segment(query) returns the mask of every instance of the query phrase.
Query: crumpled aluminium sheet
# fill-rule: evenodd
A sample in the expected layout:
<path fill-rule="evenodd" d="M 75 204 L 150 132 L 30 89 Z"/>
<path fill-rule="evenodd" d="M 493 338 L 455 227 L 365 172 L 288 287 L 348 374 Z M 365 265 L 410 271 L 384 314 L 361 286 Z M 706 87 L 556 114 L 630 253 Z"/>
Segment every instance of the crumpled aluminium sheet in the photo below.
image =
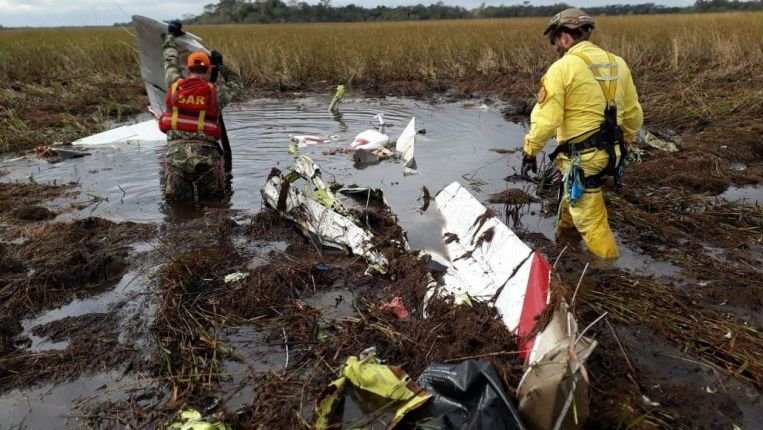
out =
<path fill-rule="evenodd" d="M 278 211 L 284 216 L 298 224 L 305 234 L 317 240 L 321 245 L 348 251 L 353 254 L 362 256 L 373 266 L 383 271 L 389 262 L 374 246 L 372 233 L 361 227 L 355 219 L 345 211 L 341 204 L 320 177 L 320 169 L 309 157 L 301 155 L 288 175 L 282 175 L 276 171 L 272 172 L 261 192 L 266 205 Z M 306 184 L 302 189 L 298 188 L 299 181 Z"/>

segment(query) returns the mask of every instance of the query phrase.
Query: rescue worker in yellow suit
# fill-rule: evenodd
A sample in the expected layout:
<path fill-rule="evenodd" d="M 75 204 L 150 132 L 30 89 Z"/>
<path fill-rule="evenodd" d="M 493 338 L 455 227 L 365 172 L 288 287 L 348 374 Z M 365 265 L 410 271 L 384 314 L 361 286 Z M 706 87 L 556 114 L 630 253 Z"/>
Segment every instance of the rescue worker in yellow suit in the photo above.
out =
<path fill-rule="evenodd" d="M 561 57 L 551 65 L 542 79 L 537 102 L 531 114 L 531 127 L 524 140 L 522 174 L 527 175 L 530 170 L 537 174 L 537 154 L 544 148 L 550 138 L 555 137 L 559 145 L 551 156 L 564 174 L 564 187 L 559 209 L 557 235 L 576 228 L 592 254 L 605 259 L 619 258 L 619 251 L 609 224 L 601 186 L 606 176 L 613 176 L 617 185 L 627 144 L 633 143 L 643 122 L 643 114 L 629 68 L 623 59 L 604 50 L 588 40 L 595 26 L 593 18 L 579 9 L 570 8 L 563 11 L 552 18 L 544 32 Z"/>

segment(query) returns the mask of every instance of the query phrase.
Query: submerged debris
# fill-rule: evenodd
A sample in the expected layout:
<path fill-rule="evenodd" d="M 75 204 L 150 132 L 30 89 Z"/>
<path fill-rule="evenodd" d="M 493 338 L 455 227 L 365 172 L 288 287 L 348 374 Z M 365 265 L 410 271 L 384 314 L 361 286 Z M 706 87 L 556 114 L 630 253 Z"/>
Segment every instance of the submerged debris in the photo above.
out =
<path fill-rule="evenodd" d="M 432 199 L 431 194 L 429 190 L 426 186 L 422 186 L 422 190 L 421 188 L 422 194 L 420 200 L 422 200 L 422 207 L 418 210 L 422 213 L 427 211 L 430 205 Z"/>
<path fill-rule="evenodd" d="M 28 206 L 17 208 L 11 211 L 10 215 L 18 220 L 27 221 L 39 221 L 48 220 L 56 217 L 56 213 L 47 208 L 41 206 L 31 205 L 33 206 Z"/>
<path fill-rule="evenodd" d="M 514 149 L 496 148 L 491 148 L 490 151 L 503 155 L 508 154 L 512 154 L 517 152 L 519 150 Z"/>
<path fill-rule="evenodd" d="M 490 194 L 488 201 L 494 204 L 519 205 L 526 205 L 530 203 L 535 203 L 539 201 L 538 199 L 532 196 L 525 190 L 516 188 L 512 188 L 494 194 Z"/>
<path fill-rule="evenodd" d="M 66 160 L 79 158 L 87 156 L 92 154 L 86 152 L 73 150 L 60 148 L 55 148 L 45 145 L 40 145 L 35 148 L 35 152 L 38 158 L 44 158 L 51 163 L 57 163 Z"/>

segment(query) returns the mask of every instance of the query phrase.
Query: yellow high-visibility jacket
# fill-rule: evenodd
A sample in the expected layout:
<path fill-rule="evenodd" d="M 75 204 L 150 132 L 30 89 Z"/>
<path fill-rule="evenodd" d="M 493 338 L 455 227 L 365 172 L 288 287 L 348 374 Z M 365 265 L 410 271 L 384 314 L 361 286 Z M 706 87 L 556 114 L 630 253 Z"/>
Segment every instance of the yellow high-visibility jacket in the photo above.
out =
<path fill-rule="evenodd" d="M 584 60 L 573 54 L 582 53 L 594 63 L 601 64 L 609 63 L 607 52 L 587 40 L 574 45 L 562 58 L 552 64 L 542 79 L 537 102 L 531 114 L 531 128 L 525 137 L 524 150 L 527 154 L 534 156 L 542 150 L 550 138 L 555 136 L 559 143 L 586 136 L 599 129 L 604 117 L 606 98 L 598 82 Z M 617 66 L 617 85 L 615 97 L 618 115 L 618 124 L 621 128 L 626 142 L 633 142 L 643 123 L 643 114 L 630 71 L 624 60 L 618 56 L 614 56 Z M 604 68 L 601 74 L 608 77 L 609 69 Z"/>

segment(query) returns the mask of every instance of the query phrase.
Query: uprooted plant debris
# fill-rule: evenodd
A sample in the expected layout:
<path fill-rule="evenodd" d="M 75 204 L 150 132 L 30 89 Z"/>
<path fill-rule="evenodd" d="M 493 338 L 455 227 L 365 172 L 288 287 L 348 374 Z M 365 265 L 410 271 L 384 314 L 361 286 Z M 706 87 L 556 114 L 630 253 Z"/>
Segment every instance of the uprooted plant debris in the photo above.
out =
<path fill-rule="evenodd" d="M 84 325 L 88 330 L 72 331 L 71 346 L 64 351 L 29 352 L 19 348 L 27 345 L 28 339 L 14 339 L 21 331 L 20 319 L 71 301 L 76 298 L 82 298 L 104 290 L 118 282 L 129 267 L 128 254 L 130 243 L 149 237 L 153 232 L 153 226 L 128 223 L 117 224 L 100 218 L 87 218 L 65 223 L 46 223 L 14 228 L 13 237 L 18 241 L 0 244 L 0 281 L 0 381 L 6 388 L 49 379 L 67 379 L 77 375 L 84 368 L 99 368 L 118 363 L 119 357 L 115 343 L 120 331 L 111 317 L 98 324 Z M 110 357 L 104 363 L 100 361 L 106 354 Z M 104 353 L 90 356 L 95 350 Z M 105 331 L 109 336 L 102 336 Z"/>
<path fill-rule="evenodd" d="M 660 255 L 676 264 L 686 276 L 684 283 L 631 273 L 600 262 L 580 278 L 587 261 L 585 252 L 573 244 L 559 245 L 537 234 L 519 234 L 551 255 L 560 255 L 556 271 L 570 285 L 580 282 L 577 312 L 583 325 L 607 313 L 604 322 L 594 327 L 595 337 L 601 344 L 587 364 L 591 380 L 591 397 L 592 413 L 586 428 L 726 428 L 742 421 L 739 403 L 752 402 L 744 397 L 731 397 L 732 389 L 725 386 L 743 383 L 744 389 L 756 392 L 763 387 L 763 335 L 754 316 L 760 309 L 760 276 L 745 260 L 746 254 L 726 253 L 724 259 L 709 257 L 705 248 L 690 242 L 681 246 L 686 252 L 680 255 L 658 246 L 652 248 L 653 255 Z"/>
<path fill-rule="evenodd" d="M 381 359 L 400 366 L 414 377 L 434 361 L 454 362 L 472 358 L 482 358 L 495 364 L 507 389 L 515 387 L 521 375 L 521 361 L 516 354 L 516 340 L 503 325 L 493 308 L 481 303 L 456 305 L 449 299 L 433 299 L 426 306 L 427 318 L 423 318 L 425 291 L 431 279 L 426 262 L 410 254 L 393 254 L 386 277 L 366 275 L 367 264 L 360 259 L 325 249 L 318 252 L 309 239 L 298 234 L 293 226 L 269 210 L 257 215 L 248 229 L 251 240 L 281 240 L 290 243 L 285 251 L 270 251 L 267 263 L 248 269 L 247 255 L 228 243 L 182 252 L 161 270 L 157 314 L 153 329 L 158 346 L 150 370 L 155 378 L 165 381 L 167 397 L 157 396 L 161 401 L 133 412 L 136 402 L 108 403 L 90 406 L 88 416 L 102 424 L 110 422 L 106 415 L 116 415 L 124 422 L 140 425 L 143 419 L 156 423 L 167 422 L 182 404 L 203 410 L 212 398 L 220 399 L 217 413 L 236 428 L 294 428 L 309 424 L 317 396 L 336 375 L 347 357 L 373 346 Z M 247 380 L 255 394 L 251 402 L 235 410 L 224 407 L 226 394 L 220 387 L 234 376 L 225 372 L 224 361 L 237 361 L 238 353 L 226 343 L 226 329 L 254 325 L 267 344 L 282 348 L 283 365 L 274 370 L 256 372 Z M 312 296 L 334 289 L 351 289 L 354 294 L 351 316 L 336 319 L 323 317 L 325 309 L 307 304 Z M 397 297 L 409 311 L 409 317 L 403 320 L 382 305 Z M 224 277 L 231 272 L 244 272 L 246 276 L 225 284 Z"/>
<path fill-rule="evenodd" d="M 65 196 L 70 196 L 76 193 L 69 185 L 48 185 L 32 183 L 10 183 L 0 182 L 0 217 L 9 216 L 17 220 L 30 221 L 37 221 L 49 219 L 54 216 L 53 212 L 46 208 L 39 206 L 40 203 L 56 197 Z"/>

